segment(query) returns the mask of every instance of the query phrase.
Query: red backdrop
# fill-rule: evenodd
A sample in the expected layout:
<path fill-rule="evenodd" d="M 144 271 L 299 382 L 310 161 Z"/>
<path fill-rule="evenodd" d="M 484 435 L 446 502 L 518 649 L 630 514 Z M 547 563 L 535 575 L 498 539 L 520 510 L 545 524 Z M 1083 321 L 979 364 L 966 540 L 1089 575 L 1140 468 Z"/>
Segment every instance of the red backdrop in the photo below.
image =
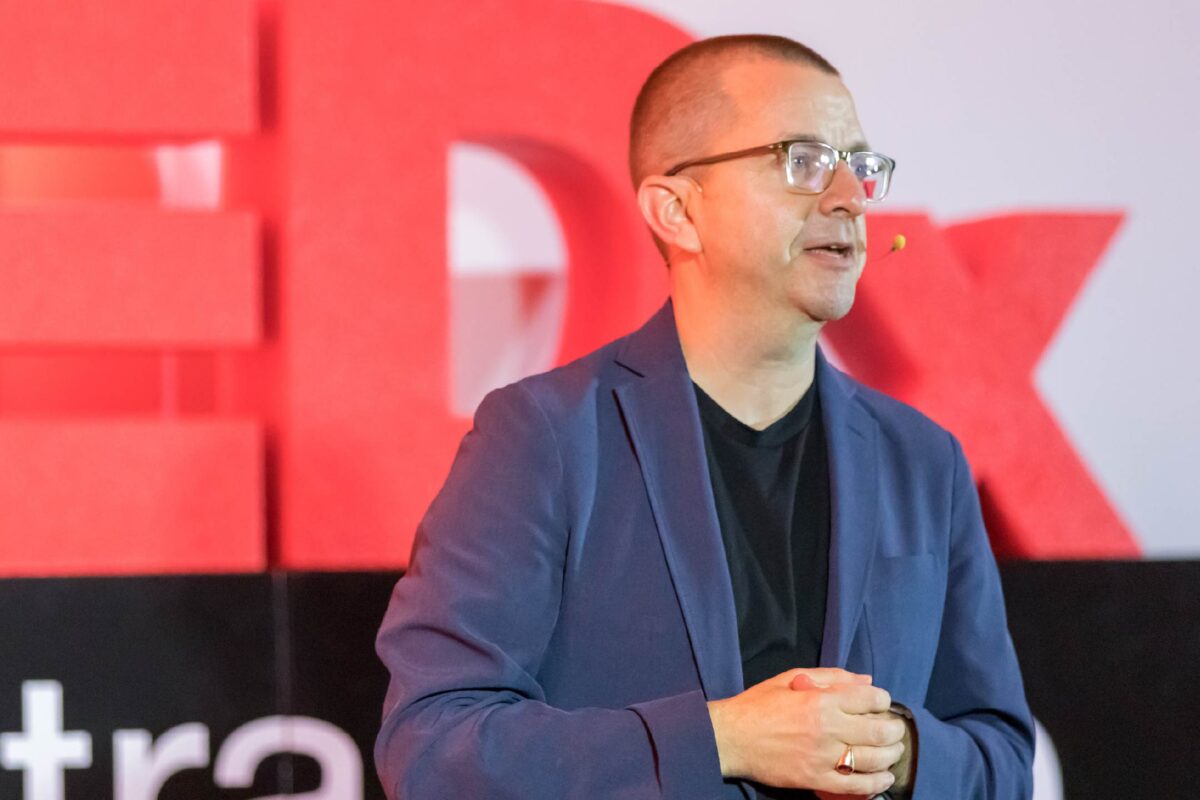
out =
<path fill-rule="evenodd" d="M 646 13 L 606 4 L 523 0 L 428 3 L 223 0 L 165 5 L 155 0 L 0 0 L 0 453 L 0 575 L 382 567 L 404 565 L 417 521 L 441 481 L 468 421 L 450 413 L 446 155 L 452 142 L 483 143 L 522 164 L 543 186 L 566 239 L 568 293 L 560 362 L 636 327 L 664 298 L 663 270 L 636 213 L 625 169 L 626 124 L 636 89 L 655 63 L 690 37 Z M 1033 368 L 1069 304 L 1121 221 L 1118 214 L 1029 213 L 939 228 L 920 214 L 878 214 L 870 222 L 874 242 L 904 230 L 910 248 L 869 267 L 853 314 L 828 330 L 829 341 L 855 375 L 919 407 L 960 435 L 975 468 L 996 550 L 1016 558 L 1136 555 L 1137 545 L 1033 389 Z M 223 153 L 220 200 L 211 209 L 185 210 L 164 203 L 154 147 L 218 139 Z"/>

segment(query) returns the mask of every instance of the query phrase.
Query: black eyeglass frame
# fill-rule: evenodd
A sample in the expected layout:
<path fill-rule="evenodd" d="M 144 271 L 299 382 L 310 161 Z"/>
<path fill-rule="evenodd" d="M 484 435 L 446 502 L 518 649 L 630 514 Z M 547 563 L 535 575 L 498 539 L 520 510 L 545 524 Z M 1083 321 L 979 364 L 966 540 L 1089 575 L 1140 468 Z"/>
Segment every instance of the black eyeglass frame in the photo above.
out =
<path fill-rule="evenodd" d="M 731 160 L 783 151 L 785 158 L 785 169 L 788 185 L 799 194 L 819 194 L 827 189 L 832 182 L 834 172 L 836 168 L 826 171 L 826 178 L 823 188 L 818 191 L 812 192 L 801 189 L 793 182 L 790 159 L 788 152 L 793 144 L 814 145 L 825 148 L 836 154 L 838 160 L 845 161 L 850 167 L 850 157 L 858 155 L 868 155 L 879 159 L 888 165 L 885 191 L 880 197 L 866 199 L 870 203 L 879 202 L 886 198 L 890 185 L 891 176 L 896 167 L 895 159 L 874 151 L 843 151 L 825 143 L 808 139 L 788 139 L 768 144 L 686 161 L 676 165 L 663 174 L 669 177 L 674 176 L 686 168 L 713 164 Z"/>

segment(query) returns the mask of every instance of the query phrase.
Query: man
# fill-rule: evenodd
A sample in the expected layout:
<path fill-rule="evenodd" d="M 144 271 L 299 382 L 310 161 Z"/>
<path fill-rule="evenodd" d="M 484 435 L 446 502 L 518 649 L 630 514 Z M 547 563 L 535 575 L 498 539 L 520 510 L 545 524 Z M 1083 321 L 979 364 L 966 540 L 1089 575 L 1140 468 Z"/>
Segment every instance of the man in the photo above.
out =
<path fill-rule="evenodd" d="M 1028 797 L 1034 735 L 975 490 L 958 441 L 919 413 L 850 379 L 829 364 L 815 343 L 822 326 L 848 313 L 865 260 L 865 205 L 886 193 L 893 163 L 867 147 L 850 94 L 833 68 L 808 48 L 777 36 L 713 38 L 682 49 L 657 68 L 641 91 L 632 121 L 630 161 L 640 209 L 668 263 L 672 300 L 641 330 L 567 366 L 493 392 L 483 401 L 444 487 L 420 526 L 409 573 L 398 582 L 377 646 L 392 676 L 376 753 L 380 776 L 392 798 L 704 798 L 765 797 L 906 795 L 943 800 Z"/>

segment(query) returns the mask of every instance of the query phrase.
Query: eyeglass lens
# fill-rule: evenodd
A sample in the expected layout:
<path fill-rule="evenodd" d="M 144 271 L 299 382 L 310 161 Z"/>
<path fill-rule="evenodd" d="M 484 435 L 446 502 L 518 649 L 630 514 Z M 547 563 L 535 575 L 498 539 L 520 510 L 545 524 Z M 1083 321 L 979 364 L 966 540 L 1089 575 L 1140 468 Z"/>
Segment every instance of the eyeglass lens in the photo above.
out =
<path fill-rule="evenodd" d="M 789 183 L 799 191 L 814 194 L 822 192 L 829 186 L 839 158 L 837 153 L 832 147 L 816 142 L 794 142 L 789 146 L 787 168 Z M 884 158 L 872 152 L 852 153 L 848 161 L 850 168 L 863 186 L 868 201 L 879 201 L 886 195 L 890 180 L 890 163 Z"/>

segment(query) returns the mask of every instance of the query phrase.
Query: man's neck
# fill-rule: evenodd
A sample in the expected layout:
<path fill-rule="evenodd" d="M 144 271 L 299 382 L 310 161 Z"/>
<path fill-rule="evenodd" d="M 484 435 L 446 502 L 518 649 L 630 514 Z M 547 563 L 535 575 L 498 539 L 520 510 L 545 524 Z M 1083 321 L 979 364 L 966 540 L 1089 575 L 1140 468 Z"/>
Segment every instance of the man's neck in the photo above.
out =
<path fill-rule="evenodd" d="M 815 370 L 815 346 L 821 323 L 806 319 L 770 319 L 767 315 L 749 313 L 719 304 L 707 304 L 677 297 L 674 306 L 676 324 L 685 361 L 692 380 L 727 412 L 748 426 L 760 430 L 783 417 L 795 406 L 812 384 Z"/>

